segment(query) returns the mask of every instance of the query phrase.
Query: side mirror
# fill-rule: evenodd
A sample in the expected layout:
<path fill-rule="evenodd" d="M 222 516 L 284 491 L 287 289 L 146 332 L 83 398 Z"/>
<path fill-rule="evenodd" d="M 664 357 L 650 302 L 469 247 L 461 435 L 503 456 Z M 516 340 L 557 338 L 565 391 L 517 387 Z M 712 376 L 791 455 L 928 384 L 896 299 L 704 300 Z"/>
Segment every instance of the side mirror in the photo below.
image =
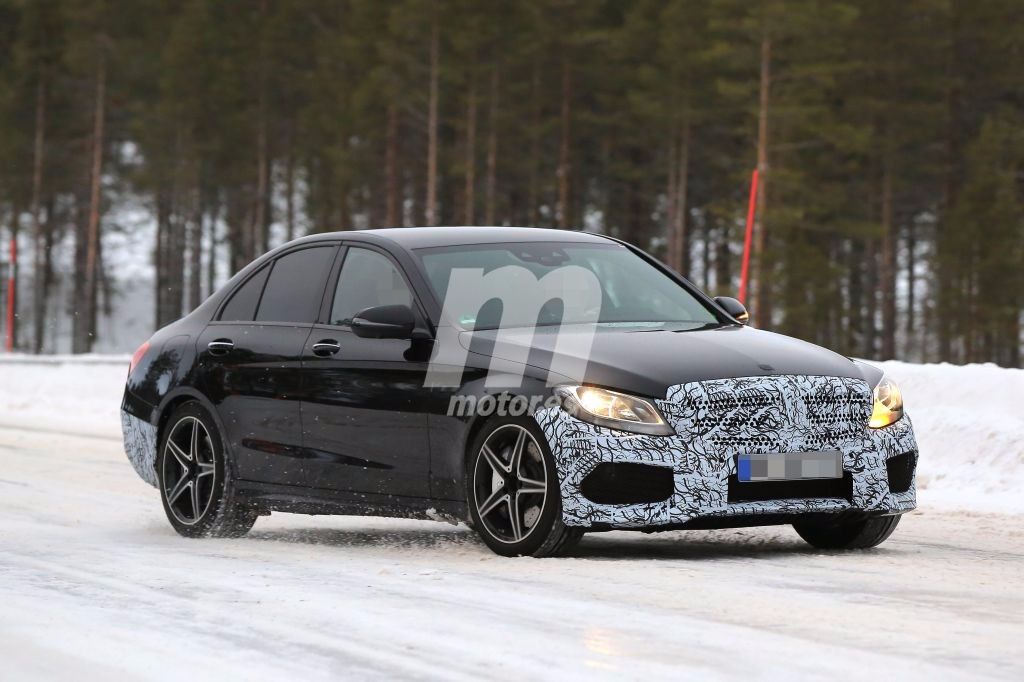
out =
<path fill-rule="evenodd" d="M 742 324 L 747 324 L 749 320 L 749 313 L 743 304 L 736 299 L 731 297 L 720 296 L 714 298 L 714 301 L 732 317 Z"/>
<path fill-rule="evenodd" d="M 351 322 L 351 327 L 354 334 L 362 338 L 393 339 L 412 339 L 415 323 L 415 317 L 410 307 L 405 305 L 386 305 L 372 307 L 365 309 L 354 316 Z"/>

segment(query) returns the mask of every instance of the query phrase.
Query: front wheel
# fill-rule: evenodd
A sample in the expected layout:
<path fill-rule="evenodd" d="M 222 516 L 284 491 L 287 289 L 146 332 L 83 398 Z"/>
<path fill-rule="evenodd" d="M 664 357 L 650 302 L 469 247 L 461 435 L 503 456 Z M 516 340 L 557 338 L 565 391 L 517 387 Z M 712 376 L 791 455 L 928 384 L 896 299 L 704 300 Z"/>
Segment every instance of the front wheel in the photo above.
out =
<path fill-rule="evenodd" d="M 191 402 L 178 407 L 171 415 L 161 441 L 157 459 L 158 486 L 167 518 L 178 533 L 187 537 L 240 537 L 252 529 L 259 512 L 236 495 L 230 466 L 226 460 L 223 443 L 213 419 L 199 403 Z"/>
<path fill-rule="evenodd" d="M 794 528 L 801 538 L 818 549 L 868 549 L 879 545 L 891 535 L 899 523 L 900 515 L 871 517 L 854 521 L 826 522 L 815 521 L 799 522 L 793 524 Z"/>
<path fill-rule="evenodd" d="M 473 527 L 492 551 L 504 556 L 553 556 L 565 553 L 575 545 L 583 534 L 582 530 L 565 526 L 563 522 L 558 479 L 553 458 L 539 429 L 530 419 L 500 419 L 488 424 L 474 440 L 470 447 L 468 461 L 468 498 Z"/>

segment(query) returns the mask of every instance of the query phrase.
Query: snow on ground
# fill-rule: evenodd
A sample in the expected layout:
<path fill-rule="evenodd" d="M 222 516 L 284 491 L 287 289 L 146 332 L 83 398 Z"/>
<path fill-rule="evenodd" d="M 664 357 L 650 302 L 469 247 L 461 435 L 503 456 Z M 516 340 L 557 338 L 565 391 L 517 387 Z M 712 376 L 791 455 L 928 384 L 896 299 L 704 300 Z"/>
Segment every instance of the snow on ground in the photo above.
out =
<path fill-rule="evenodd" d="M 0 428 L 0 658 L 4 679 L 200 679 L 629 679 L 1021 679 L 1024 536 L 1016 517 L 923 511 L 907 516 L 894 536 L 876 551 L 848 554 L 812 550 L 787 527 L 657 534 L 612 533 L 587 536 L 573 559 L 499 559 L 466 528 L 431 522 L 276 514 L 259 520 L 250 536 L 236 540 L 188 540 L 175 535 L 165 520 L 156 494 L 127 467 L 116 440 Z"/>
<path fill-rule="evenodd" d="M 348 517 L 309 517 L 277 513 L 259 520 L 249 537 L 235 540 L 187 540 L 176 535 L 166 522 L 156 492 L 137 478 L 120 449 L 117 413 L 128 358 L 53 359 L 43 363 L 8 357 L 0 362 L 0 679 L 139 679 L 257 680 L 272 679 L 780 679 L 1023 679 L 1024 531 L 1018 515 L 955 510 L 979 505 L 995 492 L 1013 510 L 1013 485 L 1021 471 L 1022 425 L 1013 408 L 1024 373 L 985 367 L 885 365 L 901 383 L 921 439 L 923 475 L 928 479 L 921 510 L 905 516 L 893 537 L 876 551 L 853 553 L 815 551 L 787 527 L 645 534 L 617 532 L 587 536 L 572 559 L 502 559 L 489 552 L 468 529 L 441 523 Z"/>
<path fill-rule="evenodd" d="M 979 511 L 1024 512 L 1022 485 L 1024 478 L 1024 370 L 999 368 L 993 365 L 956 366 L 947 364 L 918 365 L 898 362 L 877 362 L 900 386 L 920 444 L 919 500 L 922 504 Z M 48 356 L 0 355 L 0 424 L 118 437 L 120 433 L 119 409 L 129 358 L 125 356 Z"/>
<path fill-rule="evenodd" d="M 131 356 L 109 355 L 62 355 L 40 356 L 12 354 L 0 355 L 0 425 L 17 425 L 25 428 L 55 430 L 78 434 L 120 436 L 119 411 Z"/>

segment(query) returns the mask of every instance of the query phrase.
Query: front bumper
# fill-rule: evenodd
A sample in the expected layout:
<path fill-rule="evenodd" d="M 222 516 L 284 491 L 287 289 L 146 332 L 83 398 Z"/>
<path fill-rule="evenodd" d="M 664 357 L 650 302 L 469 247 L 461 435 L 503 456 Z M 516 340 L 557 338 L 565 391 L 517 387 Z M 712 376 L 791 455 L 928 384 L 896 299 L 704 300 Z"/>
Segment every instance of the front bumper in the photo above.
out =
<path fill-rule="evenodd" d="M 909 454 L 916 466 L 917 446 L 909 417 L 878 431 L 866 426 L 871 407 L 871 392 L 864 381 L 826 377 L 755 377 L 690 383 L 672 387 L 659 405 L 677 433 L 672 436 L 635 435 L 579 421 L 558 407 L 541 410 L 534 415 L 552 451 L 558 471 L 565 525 L 579 527 L 644 528 L 683 524 L 700 518 L 858 511 L 873 513 L 902 513 L 916 508 L 915 470 L 908 485 L 890 486 L 887 459 Z M 850 493 L 843 496 L 786 498 L 758 501 L 729 501 L 729 478 L 735 476 L 737 454 L 808 451 L 841 450 L 844 473 L 849 477 Z M 591 500 L 580 490 L 586 477 L 604 462 L 654 465 L 671 468 L 673 486 L 668 498 L 655 502 L 603 504 Z"/>

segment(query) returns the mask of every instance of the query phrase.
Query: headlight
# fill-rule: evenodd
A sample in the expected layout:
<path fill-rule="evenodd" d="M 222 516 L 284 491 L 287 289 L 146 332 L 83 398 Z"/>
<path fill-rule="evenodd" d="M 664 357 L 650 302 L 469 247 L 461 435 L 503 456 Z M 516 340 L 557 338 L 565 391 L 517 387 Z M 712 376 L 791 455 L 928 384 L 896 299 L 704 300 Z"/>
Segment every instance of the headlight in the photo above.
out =
<path fill-rule="evenodd" d="M 674 432 L 659 411 L 650 401 L 637 397 L 600 388 L 584 386 L 564 386 L 556 388 L 556 394 L 562 398 L 562 408 L 580 420 L 609 428 L 651 435 L 672 435 Z"/>
<path fill-rule="evenodd" d="M 873 408 L 869 423 L 869 427 L 877 429 L 890 425 L 902 418 L 904 413 L 901 393 L 897 385 L 890 378 L 883 377 L 873 391 Z"/>

